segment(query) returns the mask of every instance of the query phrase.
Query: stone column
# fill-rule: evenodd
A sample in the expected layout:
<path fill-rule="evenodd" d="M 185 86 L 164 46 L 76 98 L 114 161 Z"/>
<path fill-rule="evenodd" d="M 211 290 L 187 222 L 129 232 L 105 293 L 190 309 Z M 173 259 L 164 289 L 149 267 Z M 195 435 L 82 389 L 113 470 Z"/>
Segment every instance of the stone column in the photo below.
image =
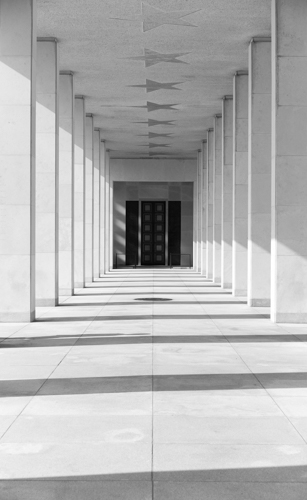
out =
<path fill-rule="evenodd" d="M 105 212 L 105 204 L 106 184 L 105 179 L 106 181 L 106 154 L 105 141 L 101 139 L 100 144 L 100 276 L 104 275 L 106 270 L 105 263 L 105 223 L 106 219 Z"/>
<path fill-rule="evenodd" d="M 213 160 L 213 282 L 217 284 L 221 284 L 221 210 L 222 202 L 221 198 L 222 194 L 222 115 L 219 114 L 215 116 L 214 127 L 214 137 Z"/>
<path fill-rule="evenodd" d="M 36 226 L 35 230 L 36 244 L 36 306 L 56 306 L 58 302 L 58 196 L 59 181 L 58 177 L 59 157 L 59 140 L 58 71 L 58 53 L 57 40 L 53 38 L 38 38 L 37 51 L 36 96 Z"/>
<path fill-rule="evenodd" d="M 97 127 L 94 130 L 94 155 L 93 178 L 93 279 L 99 278 L 100 274 L 100 208 L 100 131 Z"/>
<path fill-rule="evenodd" d="M 73 182 L 74 166 L 74 90 L 73 73 L 69 71 L 61 71 L 59 79 L 59 242 L 59 274 L 58 279 L 59 291 L 59 295 L 64 296 L 69 296 L 73 294 L 74 282 L 74 274 L 73 270 L 74 264 L 73 212 L 74 204 Z"/>
<path fill-rule="evenodd" d="M 214 132 L 213 127 L 207 131 L 207 171 L 206 212 L 207 220 L 206 224 L 207 244 L 206 262 L 207 276 L 208 280 L 213 278 L 213 159 L 214 137 Z"/>
<path fill-rule="evenodd" d="M 110 162 L 110 157 L 109 159 L 109 270 L 113 269 L 113 238 L 113 186 L 114 186 L 110 171 L 111 167 Z"/>
<path fill-rule="evenodd" d="M 35 0 L 1 0 L 0 53 L 0 127 L 1 131 L 0 170 L 1 185 L 0 196 L 0 274 L 1 278 L 0 297 L 0 322 L 26 322 L 34 320 L 35 314 L 35 148 L 35 113 L 36 103 L 35 80 L 36 52 L 36 25 Z"/>
<path fill-rule="evenodd" d="M 86 143 L 85 166 L 85 282 L 93 282 L 93 170 L 94 146 L 93 137 L 94 135 L 93 114 L 86 114 Z"/>
<path fill-rule="evenodd" d="M 248 216 L 248 76 L 247 71 L 238 71 L 234 77 L 233 100 L 233 171 L 233 249 L 232 272 L 233 295 L 238 297 L 247 295 L 247 262 Z"/>
<path fill-rule="evenodd" d="M 74 137 L 75 141 L 74 154 L 74 288 L 82 288 L 85 284 L 85 102 L 83 96 L 75 96 L 75 132 Z"/>
<path fill-rule="evenodd" d="M 203 192 L 202 201 L 202 230 L 201 247 L 202 251 L 201 268 L 201 274 L 206 277 L 206 245 L 207 241 L 206 230 L 206 204 L 207 182 L 207 140 L 203 140 L 202 143 L 201 165 L 202 171 L 202 194 Z"/>
<path fill-rule="evenodd" d="M 221 286 L 225 289 L 232 289 L 232 241 L 233 233 L 232 222 L 233 200 L 233 96 L 224 96 L 222 106 L 222 212 L 221 245 Z"/>
<path fill-rule="evenodd" d="M 109 151 L 107 148 L 106 152 L 105 167 L 105 198 L 104 202 L 105 210 L 105 264 L 105 274 L 110 270 L 110 260 L 109 256 L 110 244 L 110 158 Z"/>
<path fill-rule="evenodd" d="M 307 322 L 307 94 L 306 90 L 307 72 L 307 2 L 303 0 L 293 0 L 289 1 L 273 0 L 272 5 L 272 166 L 272 230 L 271 313 L 273 322 L 284 322 L 303 323 Z"/>
<path fill-rule="evenodd" d="M 202 159 L 201 150 L 198 150 L 197 157 L 198 184 L 198 204 L 197 208 L 198 218 L 198 253 L 197 272 L 201 272 L 202 263 L 201 265 L 202 258 Z"/>
<path fill-rule="evenodd" d="M 271 260 L 271 44 L 269 38 L 256 38 L 251 41 L 249 49 L 249 79 L 248 114 L 249 118 L 248 135 L 248 306 L 270 306 L 270 282 Z"/>

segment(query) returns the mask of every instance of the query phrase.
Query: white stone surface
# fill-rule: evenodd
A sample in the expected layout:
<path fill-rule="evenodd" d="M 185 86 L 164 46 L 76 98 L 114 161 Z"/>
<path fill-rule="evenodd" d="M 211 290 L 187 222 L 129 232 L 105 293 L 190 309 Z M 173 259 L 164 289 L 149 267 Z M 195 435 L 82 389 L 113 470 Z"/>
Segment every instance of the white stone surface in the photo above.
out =
<path fill-rule="evenodd" d="M 64 296 L 69 296 L 73 294 L 74 284 L 74 251 L 73 228 L 73 215 L 74 211 L 73 192 L 74 156 L 74 78 L 72 72 L 61 72 L 59 78 L 59 195 L 59 274 L 58 279 L 59 291 L 59 295 Z"/>
<path fill-rule="evenodd" d="M 110 237 L 110 156 L 108 148 L 106 151 L 105 164 L 105 183 L 104 208 L 105 216 L 104 249 L 105 269 L 105 273 L 110 270 L 110 241 L 111 243 Z M 112 177 L 111 182 L 114 182 Z"/>
<path fill-rule="evenodd" d="M 271 42 L 266 39 L 255 39 L 250 43 L 249 52 L 249 126 L 248 149 L 248 291 L 247 296 L 249 306 L 270 306 L 271 250 L 271 80 Z"/>
<path fill-rule="evenodd" d="M 214 138 L 213 161 L 213 282 L 218 284 L 221 283 L 221 221 L 222 199 L 222 115 L 216 115 L 214 119 Z"/>
<path fill-rule="evenodd" d="M 247 72 L 242 71 L 235 74 L 233 82 L 233 121 L 234 125 L 233 134 L 233 233 L 232 264 L 232 288 L 234 296 L 247 296 L 247 252 L 248 230 L 248 76 Z"/>
<path fill-rule="evenodd" d="M 214 130 L 210 128 L 207 132 L 207 180 L 206 203 L 206 214 L 207 220 L 206 224 L 207 246 L 206 260 L 207 278 L 212 280 L 213 276 L 213 170 Z"/>
<path fill-rule="evenodd" d="M 85 118 L 85 101 L 83 96 L 75 96 L 74 129 L 74 216 L 73 220 L 74 228 L 74 288 L 80 288 L 84 286 L 85 282 Z"/>
<path fill-rule="evenodd" d="M 35 286 L 36 306 L 55 306 L 58 302 L 58 197 L 59 140 L 59 98 L 58 45 L 56 40 L 48 39 L 39 39 L 37 46 L 36 99 L 36 225 L 35 230 L 36 246 L 35 269 L 36 282 Z"/>
<path fill-rule="evenodd" d="M 1 139 L 0 158 L 0 175 L 1 181 L 0 204 L 0 272 L 1 280 L 0 303 L 0 321 L 24 322 L 34 320 L 35 314 L 35 128 L 36 100 L 35 77 L 36 55 L 36 2 L 29 0 L 3 0 L 1 4 L 0 53 L 0 135 Z"/>
<path fill-rule="evenodd" d="M 259 499 L 304 500 L 306 496 L 307 430 L 306 368 L 307 346 L 303 327 L 273 324 L 261 308 L 252 308 L 195 272 L 187 271 L 138 269 L 112 272 L 63 302 L 60 307 L 39 310 L 39 321 L 22 325 L 21 330 L 11 325 L 2 325 L 3 331 L 8 328 L 8 338 L 1 338 L 0 361 L 1 399 L 0 412 L 0 497 L 6 500 L 60 499 L 173 500 L 218 500 Z M 151 297 L 170 299 L 166 301 L 142 301 L 138 299 Z"/>
<path fill-rule="evenodd" d="M 85 283 L 93 281 L 93 181 L 94 159 L 94 124 L 93 115 L 87 113 L 86 117 L 85 136 L 86 147 L 85 152 L 85 199 L 85 257 Z"/>
<path fill-rule="evenodd" d="M 233 209 L 233 100 L 232 96 L 227 96 L 223 99 L 222 110 L 222 205 L 221 228 L 221 287 L 227 289 L 232 289 L 232 245 L 233 231 L 232 227 L 233 221 L 232 215 Z"/>
<path fill-rule="evenodd" d="M 202 214 L 202 226 L 201 249 L 201 275 L 206 276 L 206 252 L 207 246 L 206 223 L 207 220 L 206 215 L 206 209 L 207 205 L 206 201 L 207 189 L 207 140 L 203 140 L 202 143 L 201 159 L 202 177 L 202 208 L 201 206 Z"/>
<path fill-rule="evenodd" d="M 94 156 L 93 179 L 93 279 L 99 278 L 100 274 L 100 158 L 101 148 L 100 144 L 101 142 L 100 129 L 95 128 L 93 137 L 94 143 Z"/>
<path fill-rule="evenodd" d="M 105 190 L 106 168 L 106 152 L 105 141 L 101 138 L 100 145 L 100 276 L 103 276 L 105 272 Z"/>
<path fill-rule="evenodd" d="M 307 172 L 306 168 L 307 162 L 307 101 L 303 86 L 307 57 L 307 33 L 306 29 L 307 3 L 297 0 L 290 3 L 279 0 L 273 0 L 272 5 L 272 90 L 272 232 L 271 277 L 271 317 L 274 322 L 283 322 L 302 323 L 307 322 L 307 250 L 306 246 L 307 230 L 307 203 L 306 192 Z"/>

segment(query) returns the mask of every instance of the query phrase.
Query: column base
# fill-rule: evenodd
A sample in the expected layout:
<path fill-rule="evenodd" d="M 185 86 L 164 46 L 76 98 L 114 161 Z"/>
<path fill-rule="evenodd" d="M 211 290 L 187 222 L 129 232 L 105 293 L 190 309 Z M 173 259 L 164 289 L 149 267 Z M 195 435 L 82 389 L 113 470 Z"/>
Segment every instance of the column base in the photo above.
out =
<path fill-rule="evenodd" d="M 233 290 L 232 295 L 235 297 L 246 297 L 247 295 L 247 290 Z"/>
<path fill-rule="evenodd" d="M 93 278 L 91 277 L 86 277 L 85 279 L 85 283 L 92 283 L 93 282 Z"/>
<path fill-rule="evenodd" d="M 307 313 L 272 313 L 271 316 L 271 320 L 275 323 L 293 323 L 302 324 L 307 323 Z"/>
<path fill-rule="evenodd" d="M 248 306 L 253 307 L 270 307 L 271 303 L 270 299 L 251 299 L 249 300 L 248 301 Z"/>
<path fill-rule="evenodd" d="M 84 288 L 85 284 L 84 282 L 75 282 L 74 284 L 74 288 Z"/>
<path fill-rule="evenodd" d="M 36 299 L 36 303 L 35 301 L 36 307 L 54 307 L 58 305 L 58 299 Z"/>
<path fill-rule="evenodd" d="M 222 288 L 227 289 L 232 289 L 232 283 L 222 283 Z"/>
<path fill-rule="evenodd" d="M 213 278 L 213 283 L 216 284 L 221 284 L 221 278 L 217 277 L 218 278 Z"/>
<path fill-rule="evenodd" d="M 35 311 L 33 311 L 28 313 L 24 312 L 0 312 L 0 323 L 27 323 L 35 321 Z"/>
<path fill-rule="evenodd" d="M 212 280 L 213 278 L 213 274 L 212 273 L 208 273 L 207 278 L 208 279 Z"/>

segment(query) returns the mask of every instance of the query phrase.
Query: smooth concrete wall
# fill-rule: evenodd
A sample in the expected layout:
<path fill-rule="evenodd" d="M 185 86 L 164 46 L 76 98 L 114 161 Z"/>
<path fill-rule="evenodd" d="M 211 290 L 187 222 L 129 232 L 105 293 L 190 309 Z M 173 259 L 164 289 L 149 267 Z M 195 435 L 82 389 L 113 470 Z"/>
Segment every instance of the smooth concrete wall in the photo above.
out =
<path fill-rule="evenodd" d="M 113 258 L 115 264 L 115 257 L 116 253 L 125 254 L 126 230 L 126 201 L 149 200 L 181 201 L 181 253 L 190 255 L 193 261 L 193 183 L 187 183 L 163 182 L 159 183 L 155 182 L 150 183 L 144 182 L 137 183 L 131 182 L 114 182 L 113 197 Z M 188 257 L 182 257 L 182 265 L 189 265 Z M 124 256 L 118 258 L 119 263 L 123 262 Z M 168 224 L 166 220 L 166 229 Z"/>

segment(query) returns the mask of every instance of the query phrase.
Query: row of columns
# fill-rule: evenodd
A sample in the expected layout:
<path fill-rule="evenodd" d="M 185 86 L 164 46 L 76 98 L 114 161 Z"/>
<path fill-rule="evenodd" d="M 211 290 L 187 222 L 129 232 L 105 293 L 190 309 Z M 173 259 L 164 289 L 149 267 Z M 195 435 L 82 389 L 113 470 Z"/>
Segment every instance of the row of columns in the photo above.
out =
<path fill-rule="evenodd" d="M 0 321 L 25 322 L 35 320 L 35 306 L 56 306 L 60 296 L 71 296 L 76 288 L 83 287 L 109 270 L 110 266 L 109 238 L 105 236 L 105 227 L 110 227 L 109 158 L 100 130 L 94 127 L 94 115 L 86 113 L 86 100 L 83 96 L 75 95 L 73 71 L 59 71 L 59 45 L 55 38 L 36 38 L 35 0 L 2 0 L 1 5 L 0 55 L 0 85 L 1 89 L 0 116 L 1 137 L 0 160 L 1 191 L 0 196 L 0 273 L 1 277 L 0 300 Z"/>
<path fill-rule="evenodd" d="M 223 97 L 221 105 L 221 115 L 216 115 L 204 141 L 198 159 L 198 170 L 203 172 L 206 179 L 202 184 L 203 193 L 199 198 L 203 206 L 202 213 L 206 223 L 201 226 L 199 240 L 206 242 L 199 267 L 206 277 L 226 289 L 231 289 L 234 297 L 247 296 L 249 306 L 271 307 L 271 317 L 274 322 L 307 323 L 307 95 L 305 91 L 307 76 L 307 33 L 305 25 L 307 18 L 307 3 L 302 0 L 287 2 L 283 0 L 272 0 L 272 38 L 255 38 L 251 40 L 248 52 L 248 70 L 236 72 L 233 79 L 233 95 Z"/>

